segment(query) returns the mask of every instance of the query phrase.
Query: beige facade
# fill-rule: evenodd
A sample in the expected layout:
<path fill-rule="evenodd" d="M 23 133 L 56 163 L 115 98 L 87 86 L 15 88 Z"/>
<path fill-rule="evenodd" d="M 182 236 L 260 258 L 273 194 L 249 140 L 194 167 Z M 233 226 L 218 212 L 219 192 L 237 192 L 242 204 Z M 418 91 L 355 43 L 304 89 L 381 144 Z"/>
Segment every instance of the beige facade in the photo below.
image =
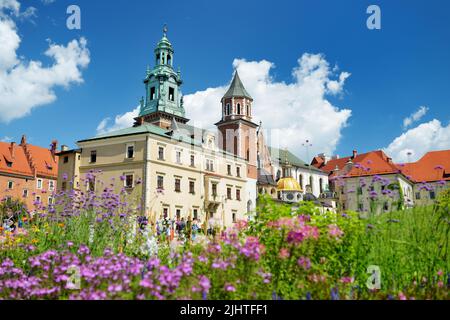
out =
<path fill-rule="evenodd" d="M 384 187 L 381 183 L 376 182 L 372 182 L 373 176 L 359 177 L 348 177 L 341 180 L 335 184 L 335 189 L 341 209 L 362 212 L 372 212 L 377 213 L 388 212 L 396 209 L 399 203 L 402 203 L 402 206 L 409 207 L 414 204 L 413 195 L 413 184 L 405 178 L 402 174 L 387 174 L 382 177 L 390 180 L 390 186 L 397 186 L 394 188 L 389 188 L 388 185 Z M 382 192 L 385 190 L 392 190 L 393 192 L 391 196 Z M 363 187 L 361 185 L 361 178 L 364 182 Z M 374 192 L 373 196 L 371 198 L 371 192 Z"/>
<path fill-rule="evenodd" d="M 57 155 L 59 156 L 58 175 L 58 191 L 67 191 L 72 189 L 76 189 L 76 190 L 80 188 L 80 172 L 81 154 L 81 150 L 70 150 L 64 149 Z"/>
<path fill-rule="evenodd" d="M 81 149 L 79 167 L 81 190 L 86 190 L 91 186 L 83 179 L 90 171 L 99 172 L 95 182 L 95 189 L 99 194 L 106 186 L 113 185 L 117 194 L 125 187 L 129 195 L 128 203 L 136 208 L 140 207 L 151 220 L 159 219 L 165 215 L 171 217 L 197 218 L 204 222 L 207 218 L 213 218 L 219 226 L 230 226 L 235 221 L 245 218 L 252 191 L 247 189 L 247 164 L 245 160 L 224 152 L 216 147 L 216 143 L 193 144 L 179 141 L 173 138 L 147 132 L 142 133 L 95 138 L 77 143 Z M 151 125 L 145 125 L 152 130 L 157 127 Z M 205 142 L 216 138 L 212 135 Z M 69 177 L 77 174 L 72 170 Z M 72 164 L 67 163 L 67 171 Z M 60 180 L 63 173 L 62 168 Z"/>

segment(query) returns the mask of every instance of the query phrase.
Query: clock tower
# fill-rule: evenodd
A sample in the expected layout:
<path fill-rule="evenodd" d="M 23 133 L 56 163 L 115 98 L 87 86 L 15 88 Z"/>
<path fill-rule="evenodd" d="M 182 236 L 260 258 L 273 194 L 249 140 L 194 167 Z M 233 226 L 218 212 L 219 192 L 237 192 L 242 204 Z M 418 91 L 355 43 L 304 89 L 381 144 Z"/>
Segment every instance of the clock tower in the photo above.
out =
<path fill-rule="evenodd" d="M 258 125 L 252 121 L 252 107 L 253 99 L 246 90 L 241 80 L 237 71 L 236 71 L 230 87 L 221 100 L 222 110 L 222 119 L 216 124 L 220 134 L 219 145 L 224 150 L 248 161 L 247 168 L 248 190 L 253 193 L 249 197 L 248 207 L 254 208 L 254 202 L 256 198 L 257 166 L 257 131 Z"/>

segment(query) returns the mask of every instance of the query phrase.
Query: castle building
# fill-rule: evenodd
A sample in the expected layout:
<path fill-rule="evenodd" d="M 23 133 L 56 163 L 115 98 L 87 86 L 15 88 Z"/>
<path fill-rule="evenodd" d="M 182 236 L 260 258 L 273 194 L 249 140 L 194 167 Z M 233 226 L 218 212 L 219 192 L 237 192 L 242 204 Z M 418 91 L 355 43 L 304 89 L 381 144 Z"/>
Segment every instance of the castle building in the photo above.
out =
<path fill-rule="evenodd" d="M 361 212 L 374 212 L 379 213 L 392 211 L 401 208 L 410 207 L 414 205 L 413 192 L 413 183 L 406 175 L 402 173 L 394 162 L 381 150 L 360 154 L 355 150 L 351 156 L 341 158 L 335 157 L 328 159 L 323 155 L 319 155 L 313 159 L 312 165 L 329 174 L 330 186 L 341 210 L 349 210 Z"/>
<path fill-rule="evenodd" d="M 144 81 L 145 89 L 145 97 L 141 99 L 139 116 L 135 119 L 134 126 L 81 140 L 77 142 L 78 150 L 65 150 L 60 153 L 60 188 L 72 188 L 76 190 L 102 192 L 107 185 L 114 184 L 116 192 L 126 191 L 130 197 L 129 204 L 153 220 L 164 217 L 177 218 L 196 218 L 202 221 L 213 219 L 219 227 L 229 226 L 238 220 L 246 219 L 245 214 L 254 209 L 256 202 L 256 185 L 257 175 L 256 152 L 256 131 L 257 125 L 252 122 L 252 100 L 236 73 L 229 89 L 222 100 L 222 118 L 217 124 L 217 132 L 206 130 L 189 125 L 186 117 L 181 90 L 182 81 L 180 72 L 174 72 L 174 49 L 167 37 L 167 29 L 155 49 L 155 66 L 147 71 Z M 84 179 L 89 172 L 98 172 L 95 181 Z"/>
<path fill-rule="evenodd" d="M 30 212 L 35 211 L 36 207 L 47 206 L 54 203 L 54 198 L 53 194 L 57 187 L 58 160 L 57 151 L 57 142 L 53 141 L 49 149 L 44 148 L 27 143 L 26 137 L 22 136 L 20 144 L 13 142 L 10 143 L 0 142 L 0 200 L 4 200 L 9 199 L 22 201 Z"/>
<path fill-rule="evenodd" d="M 450 187 L 450 150 L 443 150 L 439 151 L 434 151 L 426 153 L 424 156 L 417 161 L 412 163 L 396 164 L 399 169 L 413 184 L 413 196 L 415 205 L 429 205 L 434 203 L 442 191 Z"/>

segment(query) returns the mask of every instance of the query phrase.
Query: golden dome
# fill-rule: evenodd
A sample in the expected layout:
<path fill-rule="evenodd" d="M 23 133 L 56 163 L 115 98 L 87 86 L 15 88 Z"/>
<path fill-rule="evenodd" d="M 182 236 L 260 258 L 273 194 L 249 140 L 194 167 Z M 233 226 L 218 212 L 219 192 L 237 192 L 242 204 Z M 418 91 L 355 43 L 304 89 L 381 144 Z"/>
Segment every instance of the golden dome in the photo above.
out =
<path fill-rule="evenodd" d="M 302 192 L 302 190 L 299 184 L 294 178 L 290 177 L 286 178 L 283 178 L 278 181 L 277 186 L 277 190 L 280 191 L 297 191 Z"/>

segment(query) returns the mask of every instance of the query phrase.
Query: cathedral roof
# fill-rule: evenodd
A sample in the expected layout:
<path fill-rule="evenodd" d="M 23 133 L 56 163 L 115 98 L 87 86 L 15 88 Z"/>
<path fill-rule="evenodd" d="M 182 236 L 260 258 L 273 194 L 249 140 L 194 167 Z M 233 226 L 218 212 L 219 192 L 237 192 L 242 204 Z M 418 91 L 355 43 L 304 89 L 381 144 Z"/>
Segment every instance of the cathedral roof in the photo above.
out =
<path fill-rule="evenodd" d="M 237 71 L 236 71 L 232 82 L 228 90 L 225 94 L 223 98 L 242 97 L 253 99 L 250 95 L 246 90 L 239 76 Z"/>
<path fill-rule="evenodd" d="M 273 160 L 280 163 L 284 163 L 287 160 L 292 166 L 307 169 L 318 173 L 322 173 L 326 174 L 321 170 L 320 170 L 313 166 L 309 165 L 288 150 L 283 150 L 276 148 L 272 147 L 268 147 L 269 149 L 270 155 L 272 159 Z"/>
<path fill-rule="evenodd" d="M 302 190 L 297 180 L 291 177 L 286 177 L 288 178 L 283 178 L 278 181 L 277 186 L 277 190 L 280 191 L 295 191 L 302 192 Z"/>
<path fill-rule="evenodd" d="M 259 169 L 258 170 L 258 181 L 257 179 L 258 184 L 265 185 L 271 185 L 276 186 L 277 184 L 274 179 L 272 174 L 267 171 L 267 170 L 261 168 Z"/>

